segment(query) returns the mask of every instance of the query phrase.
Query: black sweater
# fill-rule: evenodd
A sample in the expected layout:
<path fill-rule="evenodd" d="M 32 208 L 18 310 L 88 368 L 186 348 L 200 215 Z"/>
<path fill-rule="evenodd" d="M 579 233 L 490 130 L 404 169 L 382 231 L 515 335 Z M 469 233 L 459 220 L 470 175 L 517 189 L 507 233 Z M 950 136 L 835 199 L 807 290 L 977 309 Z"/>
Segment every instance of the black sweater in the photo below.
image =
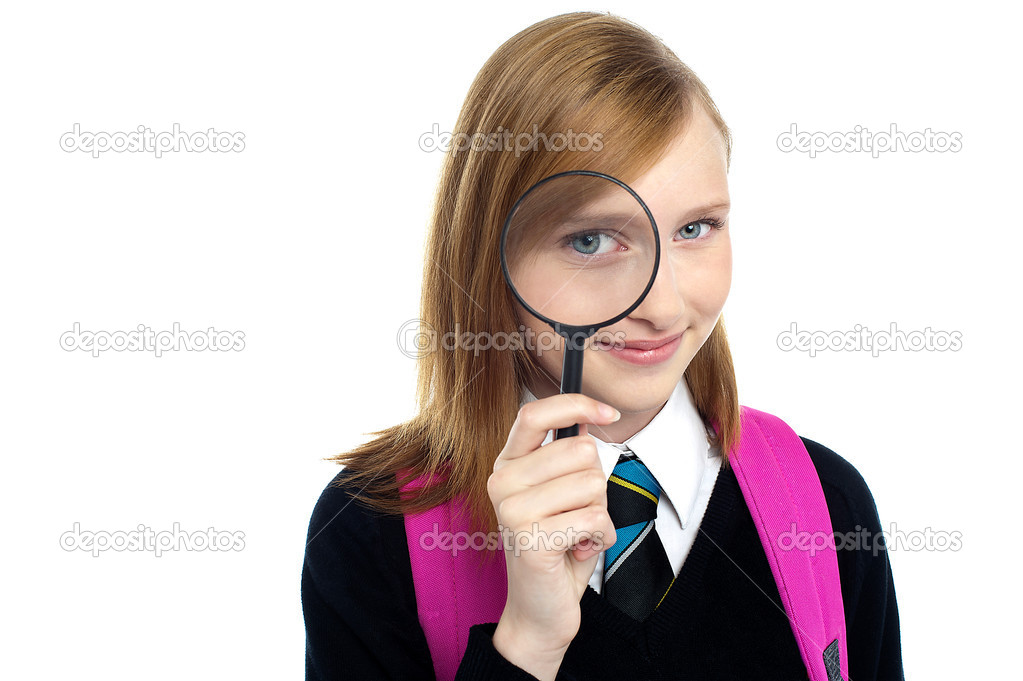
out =
<path fill-rule="evenodd" d="M 806 679 L 806 672 L 763 548 L 732 469 L 720 471 L 695 541 L 686 557 L 675 584 L 657 610 L 642 624 L 628 618 L 588 586 L 581 600 L 582 624 L 562 663 L 558 678 L 567 680 L 626 679 L 757 679 L 761 681 Z M 340 679 L 414 681 L 435 679 L 427 641 L 419 623 L 403 517 L 379 514 L 351 498 L 358 490 L 347 484 L 343 469 L 322 493 L 311 517 L 301 587 L 307 637 L 306 681 Z M 892 574 L 886 551 L 872 541 L 837 552 L 847 629 L 849 681 L 902 680 L 903 676 L 898 613 Z M 802 438 L 820 477 L 835 532 L 880 534 L 881 527 L 872 495 L 858 471 L 844 459 L 818 443 Z M 536 681 L 534 677 L 504 659 L 491 643 L 496 622 L 472 627 L 457 679 Z"/>

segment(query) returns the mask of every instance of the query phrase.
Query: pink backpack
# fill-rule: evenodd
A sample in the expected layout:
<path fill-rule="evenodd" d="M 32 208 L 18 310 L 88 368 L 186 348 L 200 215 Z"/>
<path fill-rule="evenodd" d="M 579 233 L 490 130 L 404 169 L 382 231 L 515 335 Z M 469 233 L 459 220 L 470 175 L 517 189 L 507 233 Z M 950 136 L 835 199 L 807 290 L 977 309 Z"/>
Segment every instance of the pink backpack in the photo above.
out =
<path fill-rule="evenodd" d="M 845 621 L 832 526 L 819 478 L 802 441 L 789 426 L 775 416 L 743 406 L 741 410 L 741 438 L 730 454 L 730 461 L 754 521 L 811 681 L 839 681 L 848 679 Z M 471 551 L 425 550 L 415 538 L 435 532 L 469 532 L 467 514 L 457 512 L 465 502 L 465 495 L 416 515 L 404 516 L 420 623 L 426 636 L 438 681 L 452 681 L 466 649 L 470 626 L 500 620 L 507 596 L 507 578 L 504 560 L 489 561 L 481 568 Z M 824 550 L 816 543 L 812 551 L 784 550 L 772 539 L 793 531 L 792 523 L 799 532 L 821 532 L 829 539 Z M 403 489 L 419 487 L 426 481 L 422 476 L 409 482 Z"/>

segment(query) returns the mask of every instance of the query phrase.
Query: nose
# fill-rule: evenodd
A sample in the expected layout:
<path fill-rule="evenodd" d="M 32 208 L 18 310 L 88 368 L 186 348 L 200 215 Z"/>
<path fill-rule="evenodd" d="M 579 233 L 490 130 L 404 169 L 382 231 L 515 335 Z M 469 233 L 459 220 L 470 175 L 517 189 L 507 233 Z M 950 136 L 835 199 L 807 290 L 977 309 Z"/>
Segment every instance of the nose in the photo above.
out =
<path fill-rule="evenodd" d="M 685 305 L 677 276 L 683 274 L 678 271 L 677 263 L 673 263 L 671 258 L 666 258 L 662 255 L 656 277 L 651 288 L 639 306 L 629 315 L 629 319 L 636 320 L 644 320 L 657 329 L 667 329 L 673 327 L 685 310 Z"/>

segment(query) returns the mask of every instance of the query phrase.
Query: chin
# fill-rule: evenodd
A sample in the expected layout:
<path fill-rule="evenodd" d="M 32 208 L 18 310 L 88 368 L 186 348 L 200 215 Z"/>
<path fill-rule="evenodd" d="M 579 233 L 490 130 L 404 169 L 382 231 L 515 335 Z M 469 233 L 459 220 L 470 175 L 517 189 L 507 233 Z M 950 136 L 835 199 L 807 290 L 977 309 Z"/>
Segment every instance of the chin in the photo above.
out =
<path fill-rule="evenodd" d="M 583 392 L 593 398 L 611 405 L 624 414 L 635 413 L 642 413 L 660 409 L 670 397 L 682 376 L 685 366 L 672 371 L 667 367 L 656 374 L 631 371 L 619 371 L 605 372 L 591 366 L 589 372 L 584 364 L 583 379 Z"/>

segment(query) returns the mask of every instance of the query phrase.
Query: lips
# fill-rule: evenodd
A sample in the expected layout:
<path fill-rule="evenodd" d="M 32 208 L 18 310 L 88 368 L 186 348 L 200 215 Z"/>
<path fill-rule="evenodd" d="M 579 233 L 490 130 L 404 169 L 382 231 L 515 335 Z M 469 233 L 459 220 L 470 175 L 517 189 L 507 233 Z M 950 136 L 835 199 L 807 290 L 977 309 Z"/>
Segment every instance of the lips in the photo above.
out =
<path fill-rule="evenodd" d="M 672 357 L 679 347 L 683 336 L 685 332 L 657 339 L 635 340 L 629 341 L 622 345 L 601 343 L 600 348 L 607 351 L 611 356 L 633 364 L 646 366 L 660 363 Z"/>
<path fill-rule="evenodd" d="M 660 339 L 631 341 L 625 343 L 624 346 L 626 349 L 647 350 L 652 350 L 663 346 L 681 337 L 682 333 L 665 337 Z"/>

